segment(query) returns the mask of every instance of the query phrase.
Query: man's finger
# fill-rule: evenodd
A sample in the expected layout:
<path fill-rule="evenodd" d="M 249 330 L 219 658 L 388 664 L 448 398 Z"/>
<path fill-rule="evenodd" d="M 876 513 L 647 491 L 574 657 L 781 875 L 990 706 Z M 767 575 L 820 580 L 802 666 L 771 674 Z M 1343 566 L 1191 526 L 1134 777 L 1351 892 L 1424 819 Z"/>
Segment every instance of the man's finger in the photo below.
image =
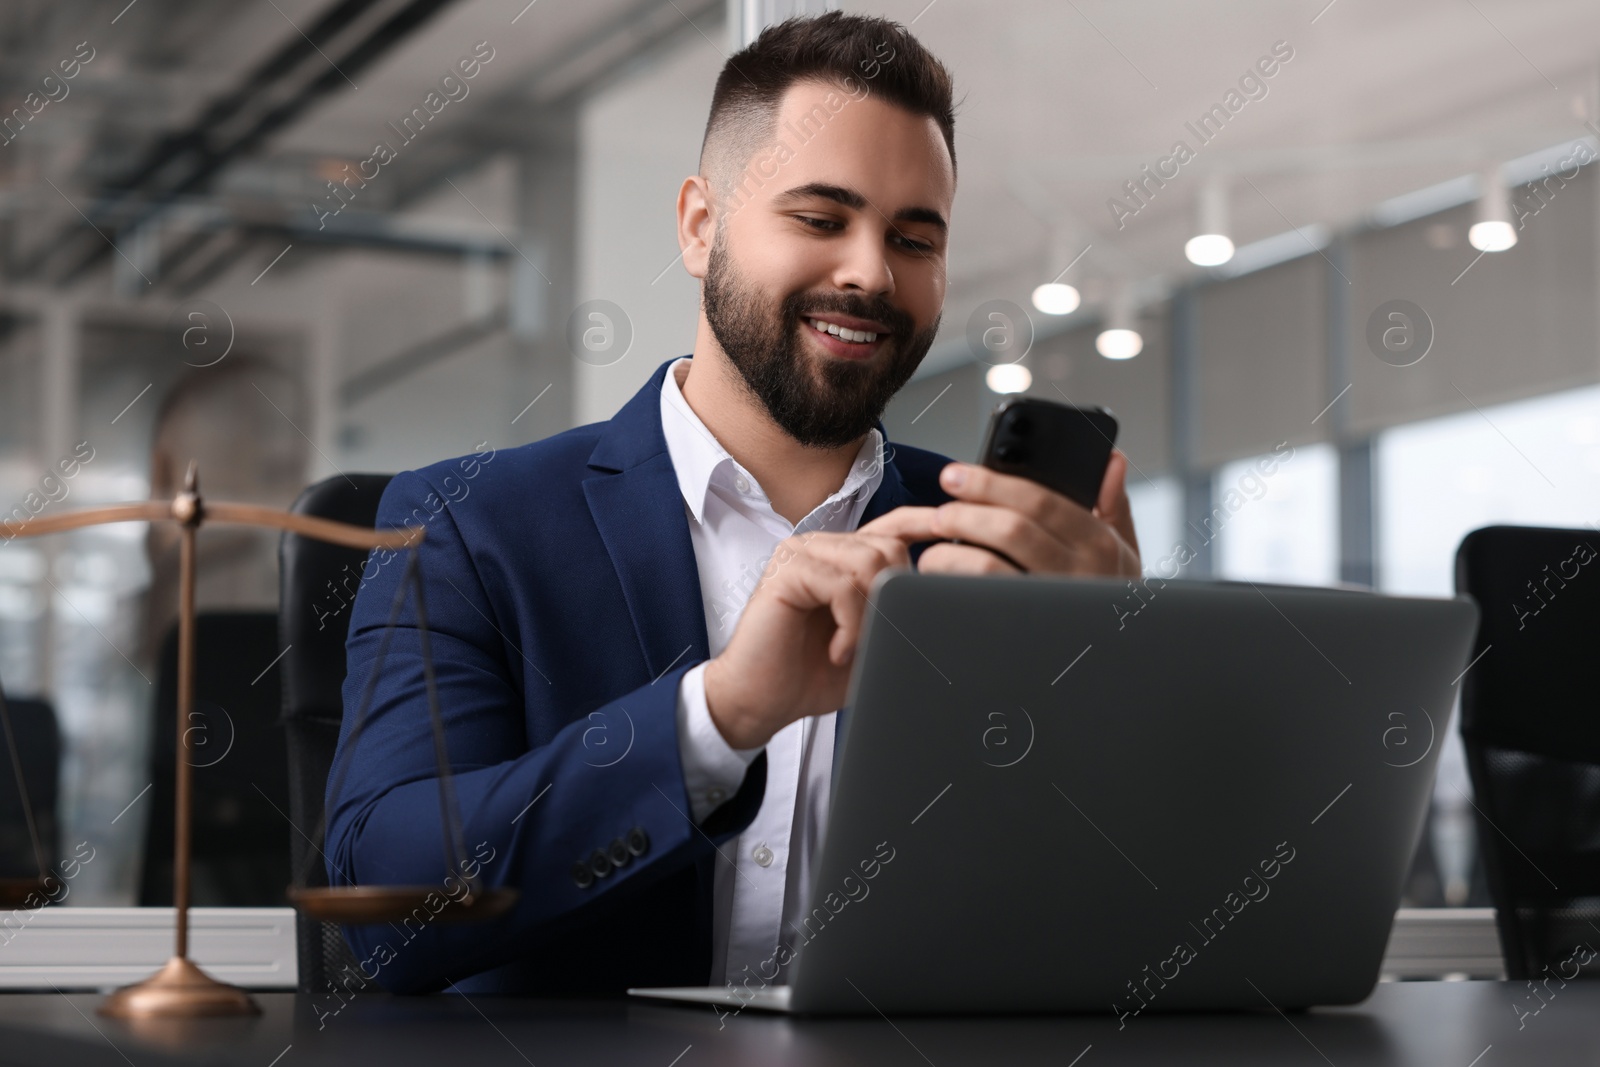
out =
<path fill-rule="evenodd" d="M 836 629 L 829 642 L 829 658 L 836 666 L 844 650 L 853 647 L 864 608 L 864 601 L 847 567 L 841 566 L 839 560 L 827 558 L 820 553 L 800 554 L 782 573 L 782 584 L 777 591 L 778 599 L 793 609 L 808 614 L 818 609 L 825 609 L 831 617 Z"/>
<path fill-rule="evenodd" d="M 1068 547 L 1098 536 L 1104 525 L 1087 507 L 1026 477 L 991 470 L 982 466 L 952 463 L 944 469 L 959 468 L 966 476 L 961 486 L 952 487 L 945 479 L 945 488 L 963 504 L 988 506 L 1011 511 L 1031 520 L 1062 545 Z M 942 521 L 938 537 L 960 536 L 944 529 Z M 950 513 L 957 505 L 948 502 L 940 509 Z M 1038 563 L 1048 569 L 1045 559 L 1039 558 Z"/>
<path fill-rule="evenodd" d="M 895 508 L 884 515 L 859 527 L 857 532 L 897 538 L 908 544 L 920 541 L 937 539 L 940 535 L 932 530 L 932 520 L 936 507 L 907 505 Z"/>
<path fill-rule="evenodd" d="M 966 475 L 963 484 L 956 488 L 943 481 L 946 490 L 961 501 L 1007 508 L 1032 519 L 1067 545 L 1095 536 L 1101 520 L 1091 509 L 1027 477 L 994 471 L 980 465 L 951 463 L 944 470 L 960 467 Z M 1102 494 L 1106 483 L 1103 478 Z"/>
<path fill-rule="evenodd" d="M 1114 529 L 1133 550 L 1138 554 L 1138 545 L 1129 501 L 1126 490 L 1127 458 L 1120 450 L 1113 450 L 1100 490 L 1095 509 L 1095 514 Z"/>
<path fill-rule="evenodd" d="M 958 544 L 951 542 L 940 542 L 929 547 L 922 555 L 918 563 L 918 571 L 922 573 L 937 573 L 979 575 L 1002 574 L 1021 574 L 1026 572 L 1002 553 L 978 545 Z"/>
<path fill-rule="evenodd" d="M 909 551 L 904 543 L 896 538 L 860 531 L 852 535 L 837 534 L 821 536 L 807 543 L 806 554 L 828 562 L 864 591 L 879 571 L 887 567 L 909 564 Z"/>
<path fill-rule="evenodd" d="M 1048 573 L 1062 570 L 1071 551 L 1073 542 L 1026 514 L 1002 506 L 954 501 L 940 506 L 939 534 L 954 541 L 974 544 L 995 553 L 1017 565 L 1018 569 Z M 1104 526 L 1080 509 L 1082 522 L 1103 530 Z"/>

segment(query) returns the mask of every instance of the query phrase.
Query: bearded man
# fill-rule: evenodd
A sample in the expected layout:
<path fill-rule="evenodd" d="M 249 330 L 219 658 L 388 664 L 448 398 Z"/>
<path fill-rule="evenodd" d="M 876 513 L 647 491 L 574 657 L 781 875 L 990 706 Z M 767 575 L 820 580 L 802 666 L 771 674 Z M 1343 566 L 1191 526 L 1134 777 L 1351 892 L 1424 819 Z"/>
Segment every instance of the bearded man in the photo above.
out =
<path fill-rule="evenodd" d="M 688 986 L 739 982 L 794 938 L 827 814 L 839 715 L 874 575 L 889 566 L 961 574 L 1140 574 L 1121 454 L 1114 455 L 1092 510 L 1030 482 L 886 440 L 881 414 L 927 353 L 940 324 L 956 173 L 951 75 L 901 25 L 881 19 L 837 12 L 773 26 L 727 62 L 715 86 L 697 174 L 684 180 L 676 204 L 684 267 L 703 282 L 693 354 L 666 360 L 615 417 L 473 462 L 472 491 L 458 499 L 445 491 L 461 460 L 398 475 L 384 493 L 379 526 L 437 511 L 420 546 L 442 715 L 466 839 L 484 884 L 521 889 L 516 909 L 491 923 L 348 927 L 347 942 L 387 989 L 619 996 L 630 986 Z M 368 682 L 403 568 L 390 564 L 358 594 L 348 639 L 343 788 L 327 798 L 329 875 L 334 884 L 438 884 L 448 876 L 419 634 L 404 620 L 394 634 L 361 742 L 345 753 L 353 712 Z"/>

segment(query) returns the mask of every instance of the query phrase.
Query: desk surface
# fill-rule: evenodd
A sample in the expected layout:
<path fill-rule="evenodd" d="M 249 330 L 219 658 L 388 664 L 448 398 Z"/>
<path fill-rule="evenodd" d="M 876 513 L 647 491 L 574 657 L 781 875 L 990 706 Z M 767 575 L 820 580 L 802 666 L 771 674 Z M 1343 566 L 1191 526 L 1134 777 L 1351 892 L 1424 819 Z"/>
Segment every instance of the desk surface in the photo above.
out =
<path fill-rule="evenodd" d="M 242 1064 L 264 1067 L 370 1063 L 523 1067 L 587 1063 L 657 1067 L 706 1067 L 724 1064 L 864 1064 L 879 1065 L 1050 1064 L 1054 1067 L 1194 1063 L 1307 1065 L 1428 1064 L 1446 1067 L 1558 1066 L 1600 1063 L 1600 982 L 1556 986 L 1537 1014 L 1518 1015 L 1538 1005 L 1523 982 L 1385 983 L 1361 1006 L 1281 1015 L 1273 1011 L 1217 1015 L 1143 1015 L 1119 1028 L 1112 1016 L 929 1018 L 792 1019 L 752 1013 L 719 1018 L 716 1008 L 637 1003 L 444 996 L 405 998 L 362 993 L 346 1003 L 285 993 L 258 994 L 265 1015 L 251 1020 L 219 1020 L 190 1025 L 187 1038 L 178 1030 L 144 1032 L 93 1014 L 100 997 L 87 994 L 0 994 L 0 1057 L 8 1064 Z"/>

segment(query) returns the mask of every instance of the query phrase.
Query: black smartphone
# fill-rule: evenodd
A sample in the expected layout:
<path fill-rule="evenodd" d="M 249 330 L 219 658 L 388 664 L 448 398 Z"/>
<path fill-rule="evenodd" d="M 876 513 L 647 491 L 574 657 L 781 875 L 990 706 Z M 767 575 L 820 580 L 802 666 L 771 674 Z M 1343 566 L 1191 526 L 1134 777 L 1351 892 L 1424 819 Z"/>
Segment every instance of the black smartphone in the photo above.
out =
<path fill-rule="evenodd" d="M 998 472 L 1026 477 L 1090 509 L 1095 506 L 1119 427 L 1116 419 L 1105 407 L 1076 407 L 1036 397 L 1014 396 L 1001 401 L 992 412 L 978 463 Z"/>

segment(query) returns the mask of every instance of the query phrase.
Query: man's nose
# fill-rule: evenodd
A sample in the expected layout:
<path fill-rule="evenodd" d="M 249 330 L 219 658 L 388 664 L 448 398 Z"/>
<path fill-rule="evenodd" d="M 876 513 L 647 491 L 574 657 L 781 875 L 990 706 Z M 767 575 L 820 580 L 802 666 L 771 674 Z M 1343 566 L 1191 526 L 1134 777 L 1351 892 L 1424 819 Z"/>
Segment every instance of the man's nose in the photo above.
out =
<path fill-rule="evenodd" d="M 842 289 L 853 289 L 869 295 L 892 295 L 895 287 L 894 276 L 885 252 L 883 235 L 863 230 L 843 245 L 840 260 L 834 273 L 834 284 Z"/>

